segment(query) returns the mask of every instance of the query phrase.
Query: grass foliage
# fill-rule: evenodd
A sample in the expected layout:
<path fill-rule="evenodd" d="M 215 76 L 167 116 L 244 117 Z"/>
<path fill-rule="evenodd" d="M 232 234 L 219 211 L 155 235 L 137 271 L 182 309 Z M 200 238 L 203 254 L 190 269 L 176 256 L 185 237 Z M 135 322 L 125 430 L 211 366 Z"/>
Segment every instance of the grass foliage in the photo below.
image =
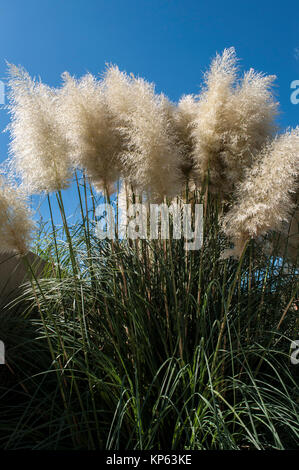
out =
<path fill-rule="evenodd" d="M 183 240 L 100 241 L 93 236 L 94 223 L 93 212 L 83 198 L 88 196 L 85 187 L 78 186 L 81 204 L 82 220 L 74 226 L 67 227 L 61 194 L 57 198 L 64 224 L 62 228 L 42 225 L 34 250 L 48 262 L 42 278 L 26 284 L 20 297 L 1 314 L 1 338 L 5 342 L 7 364 L 0 369 L 0 447 L 4 449 L 159 449 L 163 450 L 220 449 L 292 449 L 297 447 L 299 435 L 298 416 L 298 367 L 290 363 L 290 344 L 298 333 L 298 318 L 295 301 L 298 297 L 298 274 L 296 270 L 263 253 L 258 245 L 253 242 L 248 245 L 240 260 L 222 259 L 220 255 L 227 243 L 218 226 L 218 207 L 213 199 L 204 199 L 204 244 L 200 251 L 185 251 Z"/>

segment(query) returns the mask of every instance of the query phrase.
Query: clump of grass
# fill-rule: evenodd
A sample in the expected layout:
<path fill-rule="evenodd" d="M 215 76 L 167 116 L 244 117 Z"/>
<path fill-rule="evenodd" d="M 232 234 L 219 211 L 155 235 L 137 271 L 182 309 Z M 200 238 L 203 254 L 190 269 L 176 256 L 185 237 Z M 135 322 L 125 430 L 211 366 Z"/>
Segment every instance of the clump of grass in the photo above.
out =
<path fill-rule="evenodd" d="M 42 222 L 32 245 L 31 226 L 20 192 L 9 188 L 4 181 L 0 198 L 3 246 L 21 256 L 30 274 L 30 282 L 24 285 L 22 294 L 1 313 L 1 338 L 6 344 L 6 364 L 1 370 L 0 397 L 0 447 L 6 449 L 294 449 L 298 442 L 298 369 L 290 361 L 290 343 L 297 335 L 298 264 L 296 260 L 296 217 L 291 220 L 292 212 L 296 211 L 298 191 L 298 129 L 274 137 L 277 106 L 272 91 L 273 78 L 249 70 L 241 80 L 237 72 L 235 51 L 231 48 L 216 56 L 206 76 L 201 95 L 183 97 L 177 106 L 156 92 L 152 84 L 110 66 L 101 80 L 88 75 L 77 81 L 64 73 L 64 86 L 52 89 L 30 78 L 24 70 L 10 66 L 10 89 L 11 137 L 9 170 L 21 178 L 21 186 L 28 194 L 45 193 L 49 208 L 49 224 Z M 126 211 L 130 203 L 176 202 L 189 204 L 194 215 L 197 204 L 203 204 L 204 228 L 201 250 L 185 250 L 185 240 L 176 240 L 171 226 L 168 239 L 125 239 L 115 230 L 115 239 L 101 240 L 95 236 L 98 199 L 87 179 L 103 192 L 104 201 L 119 209 L 125 209 L 121 227 L 129 223 Z M 75 179 L 80 218 L 71 226 L 64 205 L 62 190 L 69 186 L 73 175 Z M 26 256 L 29 247 L 46 261 L 43 275 L 38 275 Z M 292 241 L 291 251 L 283 245 L 288 236 Z M 53 213 L 61 216 L 61 227 L 55 223 Z M 237 255 L 238 260 L 225 257 L 228 253 Z"/>
<path fill-rule="evenodd" d="M 298 333 L 298 323 L 293 300 L 298 296 L 298 281 L 296 268 L 287 270 L 270 256 L 266 256 L 252 240 L 240 260 L 222 259 L 219 255 L 228 244 L 218 227 L 218 207 L 214 199 L 208 197 L 205 204 L 206 210 L 203 248 L 199 251 L 185 251 L 183 240 L 138 240 L 133 243 L 126 240 L 99 240 L 93 236 L 93 210 L 85 212 L 82 205 L 82 223 L 59 233 L 58 229 L 48 233 L 48 243 L 36 244 L 54 269 L 47 269 L 42 278 L 26 285 L 19 303 L 24 312 L 20 316 L 6 314 L 2 337 L 7 345 L 7 366 L 2 373 L 0 392 L 1 401 L 0 447 L 7 449 L 234 449 L 287 449 L 296 447 L 298 440 L 298 370 L 290 361 L 290 342 Z"/>

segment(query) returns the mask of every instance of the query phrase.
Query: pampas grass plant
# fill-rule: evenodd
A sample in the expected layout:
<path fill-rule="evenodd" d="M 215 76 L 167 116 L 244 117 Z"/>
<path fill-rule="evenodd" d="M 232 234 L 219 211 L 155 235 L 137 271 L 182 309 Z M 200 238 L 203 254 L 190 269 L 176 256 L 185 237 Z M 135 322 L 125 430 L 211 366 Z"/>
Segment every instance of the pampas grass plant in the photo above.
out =
<path fill-rule="evenodd" d="M 23 253 L 28 246 L 46 262 L 44 271 L 38 279 L 31 270 L 31 282 L 24 284 L 21 294 L 1 313 L 1 338 L 6 344 L 6 366 L 1 368 L 0 397 L 0 447 L 4 449 L 33 449 L 72 450 L 77 449 L 138 450 L 293 449 L 298 446 L 298 367 L 290 361 L 291 343 L 298 334 L 298 265 L 287 258 L 286 231 L 296 240 L 296 226 L 290 225 L 298 194 L 298 129 L 274 137 L 277 108 L 271 89 L 273 78 L 250 71 L 239 79 L 235 50 L 230 48 L 216 58 L 206 75 L 203 93 L 183 97 L 177 106 L 162 95 L 156 95 L 153 85 L 110 66 L 100 79 L 88 75 L 78 80 L 65 74 L 62 86 L 55 91 L 33 81 L 25 72 L 13 71 L 11 102 L 11 168 L 17 171 L 29 193 L 48 192 L 50 221 L 42 221 L 31 243 L 29 235 L 31 227 L 24 205 L 10 188 L 0 191 L 0 235 L 5 246 Z M 184 239 L 175 239 L 171 216 L 169 238 L 127 240 L 116 229 L 114 238 L 101 240 L 95 236 L 98 222 L 97 205 L 104 202 L 114 204 L 122 234 L 128 224 L 127 209 L 133 202 L 189 203 L 194 214 L 196 204 L 204 204 L 203 244 L 201 250 L 186 250 Z M 69 183 L 72 170 L 80 215 L 72 225 L 65 210 L 62 189 Z M 267 237 L 277 239 L 270 252 L 265 249 Z M 54 223 L 54 208 L 61 214 L 61 226 Z M 222 255 L 229 250 L 238 258 Z M 11 232 L 21 237 L 21 242 L 11 237 Z"/>

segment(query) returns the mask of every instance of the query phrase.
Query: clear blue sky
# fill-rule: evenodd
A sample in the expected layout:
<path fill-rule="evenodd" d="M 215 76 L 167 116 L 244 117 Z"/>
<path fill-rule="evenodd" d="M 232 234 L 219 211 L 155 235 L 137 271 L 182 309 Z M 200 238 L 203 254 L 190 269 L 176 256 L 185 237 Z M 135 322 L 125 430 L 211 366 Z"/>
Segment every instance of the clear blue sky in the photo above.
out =
<path fill-rule="evenodd" d="M 0 80 L 6 77 L 5 60 L 25 67 L 31 75 L 40 76 L 44 82 L 54 86 L 60 84 L 60 74 L 66 70 L 78 76 L 88 71 L 96 74 L 104 69 L 106 62 L 112 62 L 128 72 L 132 72 L 156 83 L 157 91 L 162 91 L 176 102 L 182 94 L 197 92 L 202 81 L 202 74 L 208 66 L 216 51 L 220 52 L 226 47 L 234 46 L 241 61 L 240 65 L 244 70 L 252 67 L 259 71 L 277 75 L 277 96 L 281 104 L 282 113 L 279 121 L 282 127 L 298 125 L 299 106 L 290 103 L 290 83 L 294 80 L 299 80 L 299 32 L 298 1 L 240 0 L 236 1 L 224 0 L 207 1 L 199 0 L 0 0 Z M 8 134 L 0 134 L 0 162 L 7 157 Z M 0 107 L 0 129 L 4 128 L 8 121 L 7 112 Z"/>

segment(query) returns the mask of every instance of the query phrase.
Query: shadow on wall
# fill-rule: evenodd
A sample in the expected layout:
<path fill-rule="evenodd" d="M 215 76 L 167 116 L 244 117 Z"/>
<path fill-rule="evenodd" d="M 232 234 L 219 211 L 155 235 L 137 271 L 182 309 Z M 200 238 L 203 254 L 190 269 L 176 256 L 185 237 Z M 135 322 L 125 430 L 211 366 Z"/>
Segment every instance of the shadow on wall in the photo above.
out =
<path fill-rule="evenodd" d="M 3 255 L 0 255 L 0 311 L 10 302 L 20 294 L 20 286 L 29 279 L 28 271 L 21 258 L 14 254 L 7 254 Z M 45 265 L 44 261 L 32 252 L 29 252 L 27 256 L 28 260 L 32 266 L 37 276 L 41 274 Z"/>

